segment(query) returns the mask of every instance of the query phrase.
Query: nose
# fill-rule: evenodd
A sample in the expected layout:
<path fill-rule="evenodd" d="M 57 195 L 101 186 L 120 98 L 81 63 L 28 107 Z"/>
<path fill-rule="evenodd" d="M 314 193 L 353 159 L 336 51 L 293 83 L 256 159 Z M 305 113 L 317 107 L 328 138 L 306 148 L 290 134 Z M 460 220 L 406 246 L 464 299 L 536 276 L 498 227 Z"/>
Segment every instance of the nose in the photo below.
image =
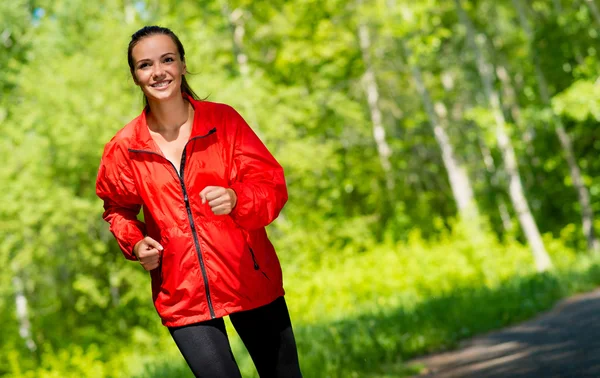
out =
<path fill-rule="evenodd" d="M 157 64 L 153 65 L 153 71 L 152 73 L 154 78 L 158 78 L 163 76 L 164 74 L 164 70 L 161 64 Z"/>

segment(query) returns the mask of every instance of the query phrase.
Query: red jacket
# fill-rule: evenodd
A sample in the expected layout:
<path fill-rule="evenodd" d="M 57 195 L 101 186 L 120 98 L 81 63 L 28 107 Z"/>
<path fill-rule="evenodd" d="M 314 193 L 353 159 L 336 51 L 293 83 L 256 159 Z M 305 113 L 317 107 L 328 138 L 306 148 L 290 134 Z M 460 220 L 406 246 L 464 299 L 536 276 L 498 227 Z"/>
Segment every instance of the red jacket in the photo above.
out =
<path fill-rule="evenodd" d="M 276 218 L 288 199 L 283 169 L 239 114 L 229 105 L 189 99 L 195 110 L 191 135 L 182 155 L 181 178 L 172 163 L 164 157 L 149 133 L 144 112 L 118 132 L 105 147 L 98 174 L 96 188 L 97 195 L 104 201 L 104 217 L 127 259 L 136 260 L 132 247 L 146 235 L 158 241 L 164 248 L 161 257 L 161 266 L 151 272 L 153 300 L 164 326 L 180 326 L 255 308 L 266 304 L 284 294 L 281 268 L 274 249 L 264 228 Z M 207 186 L 220 186 L 233 189 L 237 195 L 237 203 L 230 215 L 214 215 L 207 203 L 202 205 L 199 193 Z M 136 218 L 143 207 L 144 223 Z"/>

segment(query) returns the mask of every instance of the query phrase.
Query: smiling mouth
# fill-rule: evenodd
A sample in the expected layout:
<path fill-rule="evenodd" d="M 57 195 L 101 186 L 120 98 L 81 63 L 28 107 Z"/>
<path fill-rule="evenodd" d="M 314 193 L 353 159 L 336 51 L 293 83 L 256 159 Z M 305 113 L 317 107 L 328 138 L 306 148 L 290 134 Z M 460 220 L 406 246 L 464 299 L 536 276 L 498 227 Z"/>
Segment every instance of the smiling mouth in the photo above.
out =
<path fill-rule="evenodd" d="M 160 81 L 162 82 L 155 83 L 151 85 L 151 87 L 156 88 L 163 88 L 169 85 L 171 81 Z"/>

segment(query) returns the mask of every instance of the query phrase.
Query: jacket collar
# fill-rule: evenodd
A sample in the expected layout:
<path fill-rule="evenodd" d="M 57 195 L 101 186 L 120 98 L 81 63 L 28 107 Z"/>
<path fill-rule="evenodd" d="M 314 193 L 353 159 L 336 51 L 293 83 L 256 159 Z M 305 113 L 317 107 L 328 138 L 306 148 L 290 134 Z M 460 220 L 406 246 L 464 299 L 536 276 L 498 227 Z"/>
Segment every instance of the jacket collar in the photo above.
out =
<path fill-rule="evenodd" d="M 160 149 L 151 136 L 149 130 L 146 117 L 149 110 L 147 105 L 143 110 L 141 114 L 137 117 L 137 121 L 134 126 L 133 140 L 131 146 L 132 149 L 146 150 L 162 154 L 161 153 Z M 192 97 L 182 92 L 183 97 L 191 104 L 194 109 L 194 116 L 191 133 L 189 139 L 209 134 L 211 128 L 207 121 L 206 116 L 202 110 L 203 106 L 201 101 L 193 99 Z"/>

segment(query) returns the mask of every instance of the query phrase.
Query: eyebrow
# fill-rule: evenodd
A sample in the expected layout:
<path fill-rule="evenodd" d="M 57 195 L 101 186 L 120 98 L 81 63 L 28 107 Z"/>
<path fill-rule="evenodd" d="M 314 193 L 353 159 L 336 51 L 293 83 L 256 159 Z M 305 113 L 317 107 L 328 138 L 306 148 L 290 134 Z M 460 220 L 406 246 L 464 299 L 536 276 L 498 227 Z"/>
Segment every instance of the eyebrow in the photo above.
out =
<path fill-rule="evenodd" d="M 145 59 L 141 59 L 136 62 L 136 65 L 142 62 L 147 61 L 151 61 L 151 59 L 147 58 L 143 58 Z M 168 55 L 175 55 L 177 54 L 173 52 L 169 52 L 160 56 L 160 58 L 162 58 Z"/>

